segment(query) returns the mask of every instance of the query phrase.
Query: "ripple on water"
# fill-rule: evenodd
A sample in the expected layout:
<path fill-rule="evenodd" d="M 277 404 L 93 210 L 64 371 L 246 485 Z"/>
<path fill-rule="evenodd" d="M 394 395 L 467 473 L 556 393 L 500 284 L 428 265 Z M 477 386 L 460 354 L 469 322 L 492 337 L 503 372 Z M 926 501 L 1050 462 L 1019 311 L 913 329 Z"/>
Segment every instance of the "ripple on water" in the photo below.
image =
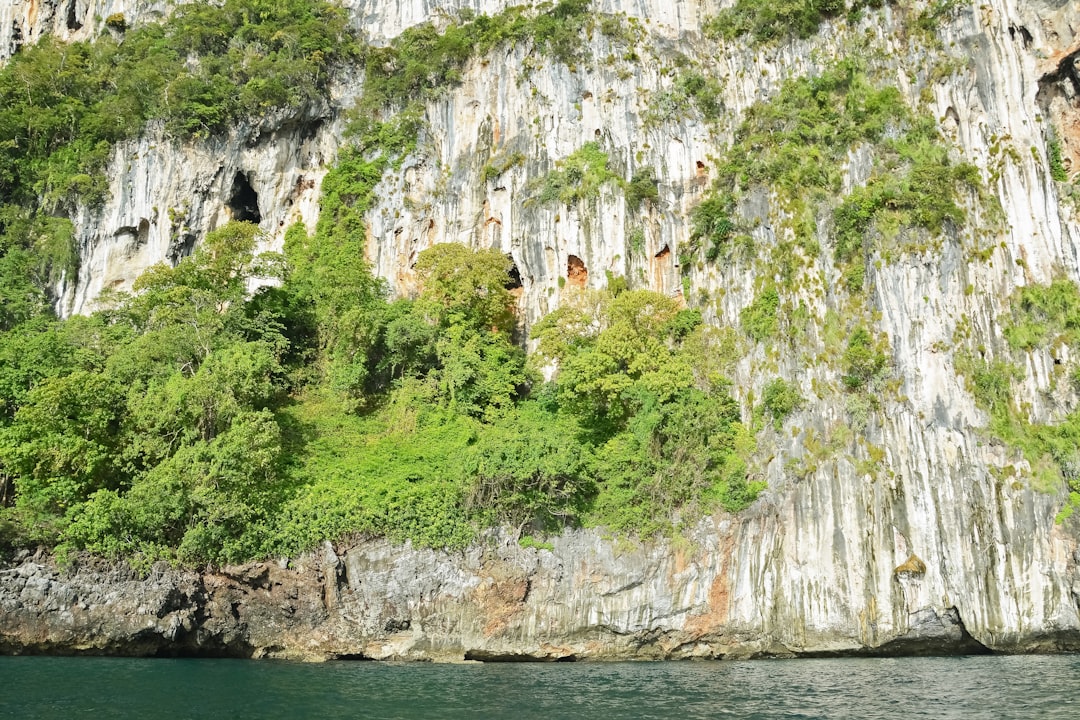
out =
<path fill-rule="evenodd" d="M 226 660 L 158 660 L 86 658 L 0 658 L 0 716 L 18 718 L 306 718 L 376 718 L 411 720 L 418 718 L 500 718 L 556 720 L 560 718 L 672 718 L 694 720 L 698 718 L 876 720 L 884 718 L 1077 720 L 1080 716 L 1080 656 L 995 657 L 952 658 L 839 659 L 738 662 L 455 665 L 361 663 L 304 664 Z"/>

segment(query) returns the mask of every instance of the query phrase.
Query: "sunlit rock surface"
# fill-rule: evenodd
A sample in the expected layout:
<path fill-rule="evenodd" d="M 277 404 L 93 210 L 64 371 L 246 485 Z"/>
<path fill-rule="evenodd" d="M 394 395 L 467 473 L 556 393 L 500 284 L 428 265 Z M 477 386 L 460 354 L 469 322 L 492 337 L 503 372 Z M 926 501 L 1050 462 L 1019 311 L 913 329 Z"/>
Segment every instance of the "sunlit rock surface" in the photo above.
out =
<path fill-rule="evenodd" d="M 48 34 L 65 41 L 90 40 L 106 29 L 105 21 L 112 17 L 128 26 L 159 20 L 167 13 L 171 3 L 166 0 L 3 0 L 0 4 L 0 62 L 4 61 L 23 45 L 35 43 Z"/>
<path fill-rule="evenodd" d="M 699 306 L 709 322 L 737 326 L 764 266 L 751 259 L 681 268 L 679 257 L 691 234 L 688 214 L 709 188 L 710 172 L 746 108 L 773 95 L 783 80 L 821 69 L 853 48 L 873 48 L 909 101 L 930 111 L 960 158 L 980 167 L 990 200 L 968 199 L 968 226 L 874 263 L 866 313 L 890 343 L 894 386 L 863 430 L 852 433 L 836 367 L 816 360 L 829 350 L 821 319 L 841 309 L 840 280 L 821 227 L 823 253 L 801 269 L 795 295 L 814 315 L 804 338 L 766 351 L 749 343 L 731 376 L 745 413 L 767 380 L 779 374 L 799 384 L 808 402 L 779 429 L 762 431 L 756 472 L 770 487 L 743 516 L 709 518 L 678 540 L 638 544 L 579 529 L 550 540 L 552 550 L 525 549 L 498 533 L 462 554 L 372 542 L 318 552 L 285 568 L 270 563 L 203 575 L 162 569 L 143 581 L 121 569 L 81 565 L 62 571 L 28 557 L 0 574 L 0 650 L 462 659 L 637 657 L 735 657 L 794 654 L 1056 650 L 1080 648 L 1077 520 L 1056 524 L 1063 491 L 1036 487 L 1024 457 L 988 438 L 986 422 L 955 366 L 960 329 L 992 359 L 1005 350 L 1000 324 L 1014 288 L 1062 275 L 1080 280 L 1078 212 L 1048 175 L 1047 139 L 1056 132 L 1067 172 L 1080 174 L 1080 6 L 1068 0 L 992 0 L 964 5 L 937 28 L 941 47 L 920 51 L 909 30 L 910 12 L 890 4 L 851 26 L 839 19 L 810 40 L 763 48 L 705 40 L 700 26 L 722 3 L 661 0 L 597 0 L 594 9 L 638 19 L 638 60 L 596 31 L 589 42 L 591 57 L 571 68 L 537 54 L 525 44 L 470 63 L 459 86 L 427 105 L 427 129 L 418 151 L 382 180 L 369 216 L 368 260 L 399 294 L 415 289 L 411 266 L 420 251 L 440 241 L 499 248 L 512 256 L 522 278 L 521 317 L 531 324 L 583 287 L 599 288 L 615 275 Z M 230 137 L 176 147 L 155 130 L 118 148 L 110 164 L 111 200 L 75 218 L 82 264 L 57 290 L 61 314 L 89 312 L 105 288 L 129 289 L 140 272 L 157 261 L 174 262 L 216 226 L 234 217 L 259 221 L 267 248 L 278 249 L 289 223 L 315 224 L 319 184 L 341 143 L 342 113 L 363 88 L 346 74 L 332 104 L 238 128 Z M 119 11 L 133 22 L 164 13 L 163 3 L 0 1 L 0 57 L 48 32 L 73 40 L 101 30 L 100 18 Z M 651 167 L 659 181 L 659 203 L 631 209 L 615 184 L 575 206 L 535 202 L 535 182 L 586 142 L 598 142 L 622 178 Z M 345 3 L 368 40 L 381 45 L 421 21 L 442 22 L 464 9 L 493 15 L 509 4 L 495 0 L 351 0 Z M 673 81 L 669 59 L 678 50 L 724 81 L 724 118 L 711 125 L 692 111 L 652 121 L 648 109 Z M 1060 351 L 1035 350 L 1024 358 L 1023 398 L 1033 421 L 1053 422 L 1077 405 Z M 763 194 L 743 210 L 762 218 L 752 235 L 762 255 L 787 233 L 780 204 Z M 847 189 L 866 181 L 871 157 L 856 148 L 844 173 Z M 485 180 L 484 166 L 519 152 L 525 161 Z M 929 80 L 934 65 L 956 58 L 955 71 Z M 66 23 L 71 6 L 84 11 L 79 30 Z M 645 233 L 637 248 L 629 235 L 636 227 Z"/>

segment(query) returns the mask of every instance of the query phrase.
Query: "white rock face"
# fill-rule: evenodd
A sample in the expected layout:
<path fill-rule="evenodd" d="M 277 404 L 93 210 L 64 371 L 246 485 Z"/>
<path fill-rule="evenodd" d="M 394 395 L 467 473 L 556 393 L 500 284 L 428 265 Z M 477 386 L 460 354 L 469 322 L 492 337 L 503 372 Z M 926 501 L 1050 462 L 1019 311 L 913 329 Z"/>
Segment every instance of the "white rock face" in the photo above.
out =
<path fill-rule="evenodd" d="M 130 290 L 132 283 L 147 267 L 163 261 L 175 263 L 210 231 L 231 219 L 257 219 L 241 213 L 239 197 L 246 183 L 254 194 L 263 241 L 260 250 L 281 249 L 286 228 L 297 221 L 313 227 L 318 215 L 318 194 L 323 176 L 336 154 L 338 133 L 322 127 L 334 124 L 327 108 L 296 116 L 267 118 L 260 124 L 240 129 L 226 137 L 180 147 L 164 139 L 158 131 L 118 147 L 107 170 L 110 181 L 110 199 L 102 209 L 85 209 L 76 219 L 76 234 L 80 242 L 80 266 L 77 278 L 63 280 L 59 289 L 61 315 L 93 312 L 98 295 L 105 289 Z"/>
<path fill-rule="evenodd" d="M 689 0 L 598 0 L 594 9 L 638 18 L 646 36 L 634 61 L 597 31 L 588 42 L 592 58 L 572 68 L 539 56 L 528 45 L 500 49 L 468 66 L 460 85 L 427 106 L 428 129 L 420 150 L 380 184 L 369 218 L 369 260 L 400 294 L 414 290 L 411 267 L 419 251 L 443 241 L 498 248 L 512 256 L 522 278 L 521 315 L 532 324 L 582 286 L 604 287 L 609 273 L 677 297 L 685 291 L 711 322 L 736 326 L 763 266 L 748 260 L 679 268 L 692 209 L 709 187 L 710 170 L 748 106 L 775 93 L 782 80 L 821 68 L 850 49 L 866 47 L 892 60 L 896 83 L 914 106 L 922 101 L 955 144 L 956 157 L 977 164 L 1002 212 L 971 199 L 969 228 L 874 263 L 866 315 L 889 341 L 895 386 L 863 430 L 852 426 L 836 368 L 816 359 L 830 351 L 822 325 L 827 312 L 841 310 L 840 279 L 823 236 L 823 253 L 802 270 L 794 294 L 814 320 L 800 345 L 750 348 L 731 378 L 747 413 L 764 383 L 779 374 L 798 383 L 809 402 L 777 432 L 763 431 L 760 473 L 770 488 L 745 517 L 708 520 L 696 531 L 690 552 L 663 544 L 634 550 L 629 560 L 597 536 L 572 532 L 532 566 L 505 569 L 507 582 L 528 578 L 530 589 L 495 631 L 474 607 L 488 567 L 483 563 L 398 548 L 359 549 L 346 563 L 355 573 L 423 565 L 431 583 L 352 584 L 342 597 L 362 635 L 379 643 L 386 614 L 368 594 L 374 586 L 413 620 L 412 630 L 381 655 L 415 655 L 439 647 L 472 647 L 482 654 L 544 653 L 546 638 L 557 636 L 569 654 L 589 654 L 590 636 L 660 633 L 679 654 L 863 650 L 943 638 L 961 648 L 966 633 L 990 648 L 1070 647 L 1080 632 L 1076 526 L 1054 524 L 1063 493 L 1032 490 L 1032 469 L 1019 453 L 988 440 L 986 421 L 957 370 L 957 351 L 981 346 L 991 360 L 1005 352 L 1000 323 L 1015 288 L 1062 274 L 1080 281 L 1080 225 L 1048 174 L 1047 136 L 1054 125 L 1073 173 L 1080 169 L 1080 9 L 1069 0 L 990 0 L 965 6 L 939 28 L 943 51 L 961 59 L 955 71 L 922 88 L 936 58 L 914 45 L 906 28 L 914 12 L 889 5 L 851 28 L 839 20 L 812 40 L 763 49 L 714 43 L 701 36 L 701 24 L 719 4 Z M 173 260 L 237 211 L 229 206 L 238 174 L 254 189 L 268 247 L 279 247 L 284 227 L 298 219 L 312 226 L 317 212 L 317 187 L 341 140 L 334 108 L 295 118 L 275 118 L 213 143 L 176 147 L 154 132 L 118 148 L 110 166 L 111 200 L 76 219 L 83 265 L 60 289 L 62 314 L 89 312 L 103 288 L 125 288 L 154 261 Z M 599 143 L 623 179 L 651 167 L 659 181 L 659 204 L 631 209 L 614 183 L 577 206 L 536 202 L 535 181 L 588 141 Z M 650 123 L 649 112 L 674 80 L 662 59 L 677 49 L 723 78 L 726 118 L 711 126 L 689 109 L 675 118 Z M 349 0 L 354 20 L 372 42 L 385 43 L 411 26 L 467 9 L 491 15 L 510 4 L 501 0 Z M 1064 375 L 1073 359 L 1035 350 L 1027 356 L 1023 392 L 1033 421 L 1053 421 L 1078 403 Z M 20 23 L 24 43 L 46 31 L 65 35 L 57 4 L 0 3 L 0 28 Z M 751 200 L 763 216 L 754 243 L 765 253 L 787 234 L 781 213 L 764 196 Z M 845 186 L 866 182 L 869 159 L 854 151 Z M 485 181 L 484 167 L 519 152 L 528 159 Z M 344 99 L 363 90 L 354 84 L 338 93 Z"/>
<path fill-rule="evenodd" d="M 85 40 L 96 36 L 104 30 L 106 19 L 116 14 L 123 15 L 128 26 L 159 20 L 167 13 L 171 3 L 166 0 L 0 0 L 0 64 L 8 58 L 23 45 L 35 43 L 47 34 L 65 41 Z"/>

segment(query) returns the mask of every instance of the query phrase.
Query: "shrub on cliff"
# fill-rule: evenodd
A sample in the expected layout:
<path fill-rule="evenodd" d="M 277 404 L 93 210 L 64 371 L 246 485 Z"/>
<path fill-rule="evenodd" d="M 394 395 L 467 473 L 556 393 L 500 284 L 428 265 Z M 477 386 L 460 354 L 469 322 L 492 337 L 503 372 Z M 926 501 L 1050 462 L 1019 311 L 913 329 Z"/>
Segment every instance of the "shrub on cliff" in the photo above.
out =
<path fill-rule="evenodd" d="M 747 479 L 745 462 L 753 445 L 752 432 L 741 424 L 739 411 L 721 378 L 702 374 L 709 364 L 704 357 L 713 350 L 699 313 L 680 309 L 670 297 L 639 289 L 585 304 L 581 309 L 563 308 L 542 320 L 533 330 L 542 352 L 560 363 L 552 391 L 560 409 L 576 417 L 596 455 L 597 495 L 585 517 L 588 521 L 624 533 L 650 534 L 670 531 L 677 513 L 687 522 L 716 505 L 735 511 L 750 503 L 761 488 Z M 589 307 L 600 308 L 594 316 Z"/>
<path fill-rule="evenodd" d="M 733 6 L 722 10 L 705 24 L 705 31 L 708 36 L 731 41 L 747 35 L 759 43 L 791 37 L 807 38 L 815 34 L 823 21 L 847 12 L 850 17 L 855 17 L 865 8 L 881 8 L 887 0 L 737 0 Z"/>
<path fill-rule="evenodd" d="M 772 419 L 777 430 L 786 417 L 804 405 L 806 401 L 799 390 L 798 386 L 781 378 L 776 378 L 765 385 L 762 394 L 762 408 Z"/>
<path fill-rule="evenodd" d="M 103 553 L 178 552 L 192 560 L 236 560 L 251 554 L 235 544 L 272 498 L 281 446 L 271 409 L 281 401 L 286 342 L 274 317 L 247 314 L 246 279 L 271 272 L 273 263 L 254 258 L 256 227 L 234 222 L 210 234 L 197 252 L 174 267 L 156 265 L 136 282 L 134 295 L 114 296 L 112 307 L 92 318 L 79 318 L 23 335 L 22 348 L 51 347 L 60 351 L 50 367 L 35 372 L 29 365 L 38 356 L 32 352 L 5 375 L 31 384 L 24 392 L 13 383 L 6 392 L 9 416 L 0 428 L 0 467 L 14 482 L 17 513 L 28 536 L 51 543 L 61 539 Z M 214 541 L 196 539 L 212 532 Z"/>
<path fill-rule="evenodd" d="M 206 137 L 273 110 L 295 109 L 327 96 L 332 66 L 357 57 L 360 49 L 341 8 L 325 0 L 226 0 L 220 4 L 190 3 L 180 5 L 164 22 L 127 30 L 120 39 L 106 35 L 91 43 L 62 43 L 50 37 L 20 50 L 0 70 L 0 271 L 5 301 L 0 317 L 0 331 L 45 310 L 45 290 L 62 272 L 73 273 L 77 267 L 69 218 L 77 201 L 91 206 L 103 200 L 107 189 L 104 166 L 115 143 L 138 135 L 150 120 L 161 120 L 170 133 L 181 138 Z"/>

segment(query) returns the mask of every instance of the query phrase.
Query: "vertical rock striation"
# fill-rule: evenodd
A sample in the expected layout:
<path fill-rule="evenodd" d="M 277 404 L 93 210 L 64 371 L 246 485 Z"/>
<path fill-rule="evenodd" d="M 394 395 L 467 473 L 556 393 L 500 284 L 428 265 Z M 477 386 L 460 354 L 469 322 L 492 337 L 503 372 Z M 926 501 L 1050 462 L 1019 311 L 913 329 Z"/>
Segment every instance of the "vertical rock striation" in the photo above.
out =
<path fill-rule="evenodd" d="M 4 0 L 0 5 L 0 64 L 24 45 L 37 43 L 44 36 L 53 36 L 63 41 L 74 41 L 90 39 L 105 31 L 105 22 L 108 18 L 119 15 L 127 26 L 159 20 L 167 13 L 170 3 L 165 0 Z"/>
<path fill-rule="evenodd" d="M 62 279 L 57 291 L 60 315 L 93 312 L 97 296 L 107 288 L 129 290 L 135 279 L 151 265 L 164 261 L 174 263 L 187 254 L 206 233 L 232 219 L 256 221 L 263 232 L 264 248 L 280 249 L 287 226 L 299 221 L 313 227 L 318 215 L 318 193 L 323 176 L 336 153 L 338 134 L 328 129 L 337 121 L 329 108 L 321 107 L 283 117 L 266 118 L 260 123 L 236 129 L 226 137 L 180 146 L 173 145 L 158 130 L 120 146 L 109 164 L 110 198 L 102 209 L 83 209 L 74 220 L 80 258 L 77 277 Z"/>

